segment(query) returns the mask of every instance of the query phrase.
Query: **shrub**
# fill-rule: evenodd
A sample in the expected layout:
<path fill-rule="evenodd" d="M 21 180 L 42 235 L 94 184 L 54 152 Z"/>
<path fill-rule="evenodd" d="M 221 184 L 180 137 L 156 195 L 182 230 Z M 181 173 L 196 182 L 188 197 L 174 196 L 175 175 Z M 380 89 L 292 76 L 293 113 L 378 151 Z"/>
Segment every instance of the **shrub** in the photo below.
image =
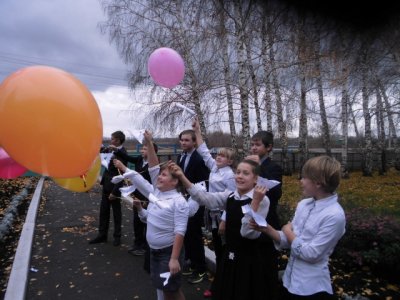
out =
<path fill-rule="evenodd" d="M 342 261 L 349 269 L 363 267 L 370 268 L 372 272 L 389 278 L 393 278 L 400 273 L 400 222 L 393 217 L 376 215 L 363 208 L 355 208 L 346 212 L 346 232 L 336 247 L 334 257 Z"/>

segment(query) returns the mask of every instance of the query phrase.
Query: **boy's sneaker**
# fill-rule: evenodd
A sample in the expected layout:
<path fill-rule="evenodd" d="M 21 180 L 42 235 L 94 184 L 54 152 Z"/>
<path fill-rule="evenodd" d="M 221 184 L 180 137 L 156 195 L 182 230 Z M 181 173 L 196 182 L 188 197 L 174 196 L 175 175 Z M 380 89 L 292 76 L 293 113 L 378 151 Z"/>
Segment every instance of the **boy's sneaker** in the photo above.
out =
<path fill-rule="evenodd" d="M 183 267 L 182 271 L 182 275 L 184 276 L 188 276 L 192 275 L 194 270 L 187 265 Z"/>
<path fill-rule="evenodd" d="M 193 274 L 188 278 L 188 282 L 194 284 L 202 282 L 206 275 L 206 273 L 205 272 L 201 273 L 197 272 L 193 272 Z"/>

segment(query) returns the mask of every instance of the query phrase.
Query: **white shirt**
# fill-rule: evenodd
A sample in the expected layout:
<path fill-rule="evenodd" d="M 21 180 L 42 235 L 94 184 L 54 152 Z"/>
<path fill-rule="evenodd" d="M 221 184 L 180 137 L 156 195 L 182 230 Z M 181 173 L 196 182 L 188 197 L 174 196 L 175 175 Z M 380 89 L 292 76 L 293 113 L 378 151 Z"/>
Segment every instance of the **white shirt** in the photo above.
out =
<path fill-rule="evenodd" d="M 223 192 L 210 193 L 203 190 L 199 187 L 195 185 L 193 185 L 187 190 L 194 200 L 199 202 L 200 205 L 204 205 L 211 209 L 217 209 L 215 208 L 225 209 L 226 207 L 227 201 L 232 192 L 227 190 Z M 244 237 L 250 239 L 255 239 L 259 237 L 261 233 L 250 228 L 249 223 L 250 217 L 246 215 L 242 219 L 242 224 L 240 233 Z M 265 195 L 259 206 L 257 213 L 266 218 L 269 208 L 270 203 L 268 197 Z M 236 201 L 240 201 L 248 199 L 253 198 L 254 188 L 251 191 L 241 196 L 239 194 L 236 190 L 234 193 L 234 197 Z"/>
<path fill-rule="evenodd" d="M 338 201 L 337 194 L 318 200 L 311 198 L 305 199 L 299 202 L 293 219 L 292 224 L 296 237 L 290 246 L 286 237 L 281 230 L 279 232 L 281 240 L 280 243 L 275 243 L 277 250 L 290 247 L 291 253 L 283 278 L 283 283 L 290 293 L 303 296 L 310 295 L 323 291 L 333 294 L 328 264 L 329 257 L 332 253 L 337 243 L 345 232 L 345 215 L 343 210 Z"/>
<path fill-rule="evenodd" d="M 218 168 L 215 160 L 211 155 L 205 143 L 203 143 L 197 148 L 197 152 L 202 156 L 206 166 L 210 169 L 209 182 L 209 192 L 221 192 L 227 190 L 232 192 L 236 190 L 235 176 L 233 171 L 230 166 L 226 166 L 222 168 Z"/>
<path fill-rule="evenodd" d="M 185 160 L 183 171 L 187 170 L 186 169 L 192 154 L 193 154 L 194 151 L 196 151 L 196 149 L 193 149 L 189 152 L 182 152 L 180 159 L 180 163 L 185 155 L 186 155 Z"/>
<path fill-rule="evenodd" d="M 153 186 L 138 173 L 127 169 L 125 173 L 129 172 L 133 175 L 127 177 L 134 183 L 139 191 L 147 198 L 149 198 L 149 194 L 151 193 L 164 203 L 163 204 L 162 208 L 155 204 L 150 202 L 147 208 L 139 211 L 139 216 L 141 220 L 147 223 L 147 227 L 146 238 L 149 244 L 152 249 L 161 249 L 173 245 L 175 238 L 177 234 L 184 236 L 186 231 L 189 212 L 189 206 L 184 196 L 175 189 L 164 192 L 162 192 Z M 159 172 L 159 166 L 156 166 L 148 169 L 153 184 L 155 185 Z"/>

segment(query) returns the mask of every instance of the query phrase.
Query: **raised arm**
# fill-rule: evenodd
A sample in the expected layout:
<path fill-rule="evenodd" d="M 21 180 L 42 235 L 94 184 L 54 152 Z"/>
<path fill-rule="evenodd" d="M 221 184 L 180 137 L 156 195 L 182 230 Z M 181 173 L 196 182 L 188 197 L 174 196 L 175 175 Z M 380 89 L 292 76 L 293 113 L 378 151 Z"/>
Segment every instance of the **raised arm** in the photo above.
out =
<path fill-rule="evenodd" d="M 211 156 L 210 152 L 202 137 L 202 136 L 199 123 L 197 116 L 193 121 L 192 126 L 196 136 L 197 145 L 197 149 L 196 150 L 202 157 L 204 162 L 209 169 L 212 170 L 216 165 L 215 159 Z"/>
<path fill-rule="evenodd" d="M 155 166 L 159 164 L 158 158 L 155 150 L 154 147 L 152 134 L 148 131 L 146 130 L 144 133 L 144 140 L 148 150 L 147 154 L 148 162 L 150 168 Z"/>

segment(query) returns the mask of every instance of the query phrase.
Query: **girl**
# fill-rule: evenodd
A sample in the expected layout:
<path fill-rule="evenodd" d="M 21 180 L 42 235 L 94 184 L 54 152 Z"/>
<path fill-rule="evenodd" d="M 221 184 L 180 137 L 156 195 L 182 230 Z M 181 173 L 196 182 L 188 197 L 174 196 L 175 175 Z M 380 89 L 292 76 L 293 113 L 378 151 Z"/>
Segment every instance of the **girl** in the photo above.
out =
<path fill-rule="evenodd" d="M 249 204 L 254 212 L 257 212 L 264 220 L 269 210 L 269 199 L 265 196 L 266 188 L 264 187 L 256 186 L 259 166 L 256 162 L 249 160 L 244 160 L 238 165 L 235 176 L 236 188 L 234 192 L 228 191 L 212 193 L 206 192 L 199 187 L 188 181 L 181 169 L 175 164 L 170 164 L 171 170 L 181 181 L 193 199 L 206 206 L 211 209 L 219 208 L 226 210 L 226 245 L 223 251 L 222 258 L 218 266 L 215 281 L 215 288 L 213 292 L 213 299 L 241 300 L 248 299 L 256 300 L 261 299 L 265 300 L 267 293 L 265 285 L 261 280 L 266 277 L 262 273 L 268 271 L 260 267 L 259 260 L 262 254 L 257 244 L 257 239 L 260 235 L 260 233 L 250 228 L 249 223 L 251 218 L 248 214 L 243 214 L 242 210 L 245 205 Z"/>
<path fill-rule="evenodd" d="M 235 154 L 233 150 L 229 148 L 220 148 L 215 160 L 211 155 L 207 146 L 203 140 L 198 119 L 195 118 L 192 125 L 194 131 L 196 135 L 196 140 L 198 144 L 197 152 L 202 156 L 206 166 L 210 169 L 209 182 L 209 192 L 222 192 L 226 190 L 233 192 L 236 188 L 234 173 L 232 167 Z M 211 221 L 212 240 L 216 257 L 216 264 L 218 265 L 219 261 L 222 257 L 223 245 L 221 237 L 225 231 L 225 213 L 221 219 L 222 211 L 219 209 L 208 210 L 208 216 Z M 211 285 L 210 289 L 205 290 L 204 297 L 211 297 L 215 282 L 215 279 Z"/>
<path fill-rule="evenodd" d="M 140 201 L 135 201 L 135 206 L 137 207 L 140 219 L 147 223 L 147 230 L 146 235 L 147 241 L 150 247 L 150 272 L 153 284 L 158 289 L 163 289 L 164 299 L 184 300 L 185 298 L 181 290 L 181 267 L 183 263 L 183 253 L 182 249 L 189 213 L 189 206 L 182 194 L 178 192 L 179 179 L 166 167 L 161 168 L 157 163 L 157 157 L 153 145 L 150 132 L 145 131 L 145 142 L 148 148 L 148 155 L 149 171 L 153 185 L 148 182 L 137 172 L 130 170 L 119 161 L 114 162 L 117 168 L 124 172 L 124 178 L 130 179 L 144 196 L 150 200 L 149 206 L 145 210 L 141 205 Z M 170 272 L 170 278 L 164 287 L 164 279 L 159 275 L 166 272 Z"/>

